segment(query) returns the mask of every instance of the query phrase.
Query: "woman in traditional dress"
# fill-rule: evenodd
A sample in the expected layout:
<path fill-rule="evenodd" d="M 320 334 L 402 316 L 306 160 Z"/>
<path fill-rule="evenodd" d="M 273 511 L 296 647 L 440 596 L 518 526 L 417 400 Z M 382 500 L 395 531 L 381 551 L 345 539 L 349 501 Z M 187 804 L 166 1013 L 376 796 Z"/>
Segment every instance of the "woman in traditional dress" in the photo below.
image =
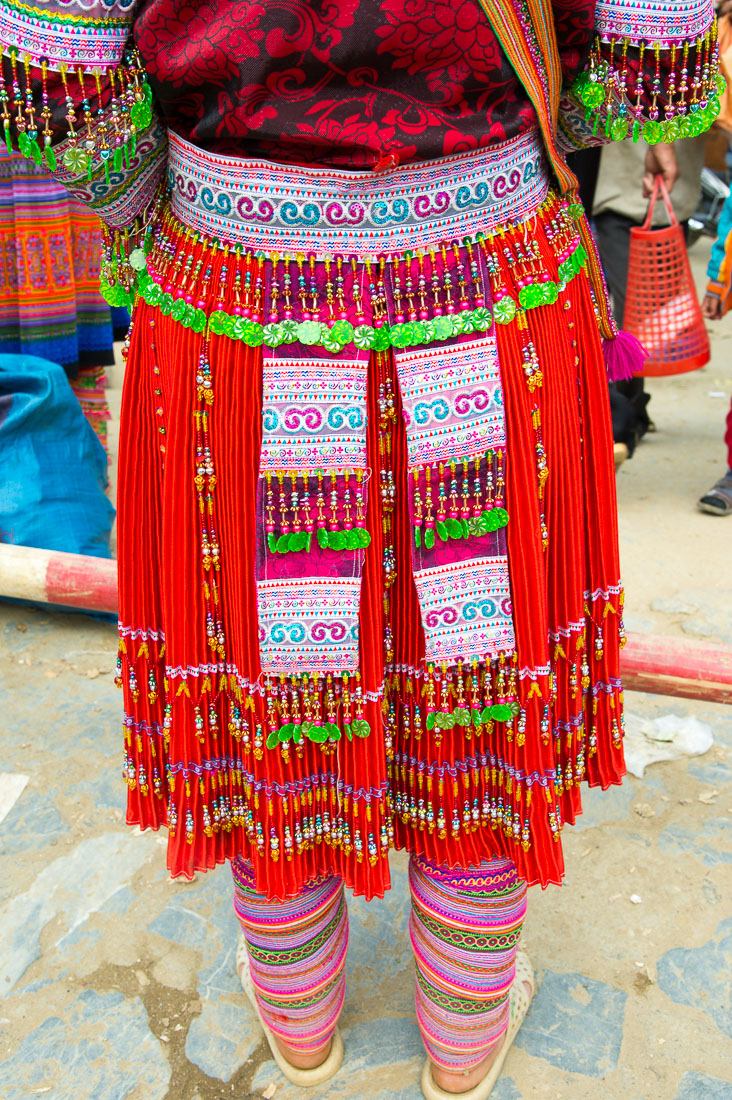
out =
<path fill-rule="evenodd" d="M 101 225 L 98 218 L 82 203 L 67 192 L 48 172 L 48 168 L 2 148 L 0 152 L 0 352 L 36 355 L 62 366 L 89 422 L 106 449 L 109 411 L 105 395 L 106 367 L 114 363 L 113 340 L 124 338 L 130 318 L 124 308 L 111 308 L 100 293 Z"/>
<path fill-rule="evenodd" d="M 580 784 L 617 785 L 624 773 L 618 654 L 623 631 L 606 374 L 623 375 L 639 350 L 612 326 L 597 258 L 564 154 L 597 141 L 643 136 L 650 142 L 704 130 L 717 111 L 715 26 L 712 1 L 532 0 L 223 3 L 164 0 L 18 5 L 0 2 L 5 128 L 26 155 L 41 159 L 107 222 L 105 282 L 113 303 L 137 296 L 126 370 L 120 452 L 120 681 L 124 690 L 128 822 L 168 830 L 169 871 L 188 876 L 230 859 L 244 940 L 237 961 L 278 1061 L 290 1078 L 308 1084 L 336 1072 L 343 1052 L 336 1026 L 344 995 L 347 920 L 344 886 L 371 899 L 389 888 L 389 850 L 409 850 L 418 1021 L 429 1056 L 421 1079 L 426 1096 L 487 1096 L 531 997 L 531 967 L 515 958 L 529 885 L 562 881 L 562 829 L 580 813 Z"/>

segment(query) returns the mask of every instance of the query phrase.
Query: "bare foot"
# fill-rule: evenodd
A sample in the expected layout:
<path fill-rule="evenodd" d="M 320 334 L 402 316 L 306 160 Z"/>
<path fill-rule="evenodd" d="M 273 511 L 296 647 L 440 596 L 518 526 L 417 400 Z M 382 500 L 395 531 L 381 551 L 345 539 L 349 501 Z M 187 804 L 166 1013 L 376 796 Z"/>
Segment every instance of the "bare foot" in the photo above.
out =
<path fill-rule="evenodd" d="M 501 1037 L 480 1063 L 467 1072 L 451 1072 L 437 1065 L 430 1060 L 432 1078 L 436 1086 L 446 1092 L 456 1094 L 467 1092 L 478 1085 L 488 1073 L 503 1047 L 505 1037 Z M 524 986 L 530 995 L 532 987 L 525 981 Z"/>
<path fill-rule="evenodd" d="M 288 1046 L 283 1040 L 275 1036 L 275 1040 L 281 1053 L 289 1064 L 299 1069 L 314 1069 L 321 1065 L 329 1056 L 332 1044 L 332 1036 L 321 1046 L 312 1051 L 306 1052 L 298 1051 Z"/>

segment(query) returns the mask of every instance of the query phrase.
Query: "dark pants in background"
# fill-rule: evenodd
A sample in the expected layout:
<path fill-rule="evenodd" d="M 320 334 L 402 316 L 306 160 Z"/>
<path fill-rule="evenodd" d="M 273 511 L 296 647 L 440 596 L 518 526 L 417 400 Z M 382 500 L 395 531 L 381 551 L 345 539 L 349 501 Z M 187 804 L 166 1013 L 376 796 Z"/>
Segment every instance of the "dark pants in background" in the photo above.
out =
<path fill-rule="evenodd" d="M 595 216 L 593 222 L 600 255 L 609 289 L 612 297 L 614 317 L 619 328 L 623 328 L 625 308 L 631 228 L 641 223 L 613 211 L 605 211 Z M 651 423 L 647 408 L 651 396 L 645 392 L 643 377 L 637 377 L 628 381 L 616 383 L 614 387 L 617 393 L 627 398 L 637 419 L 637 431 L 639 437 L 647 432 Z M 688 234 L 688 223 L 682 223 L 685 238 Z"/>

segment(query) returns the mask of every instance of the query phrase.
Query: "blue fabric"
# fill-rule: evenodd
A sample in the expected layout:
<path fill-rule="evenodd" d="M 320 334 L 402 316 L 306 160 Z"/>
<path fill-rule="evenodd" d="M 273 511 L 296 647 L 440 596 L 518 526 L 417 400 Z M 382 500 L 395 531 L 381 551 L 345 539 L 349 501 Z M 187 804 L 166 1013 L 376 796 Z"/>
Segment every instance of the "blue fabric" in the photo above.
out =
<path fill-rule="evenodd" d="M 37 357 L 25 355 L 0 355 L 0 542 L 110 558 L 109 538 L 115 511 L 104 492 L 107 482 L 107 459 L 105 451 L 83 413 L 61 366 Z"/>
<path fill-rule="evenodd" d="M 707 270 L 707 277 L 712 281 L 724 283 L 725 278 L 721 271 L 732 230 L 732 192 L 725 201 L 721 213 L 718 224 L 718 235 L 713 245 Z"/>

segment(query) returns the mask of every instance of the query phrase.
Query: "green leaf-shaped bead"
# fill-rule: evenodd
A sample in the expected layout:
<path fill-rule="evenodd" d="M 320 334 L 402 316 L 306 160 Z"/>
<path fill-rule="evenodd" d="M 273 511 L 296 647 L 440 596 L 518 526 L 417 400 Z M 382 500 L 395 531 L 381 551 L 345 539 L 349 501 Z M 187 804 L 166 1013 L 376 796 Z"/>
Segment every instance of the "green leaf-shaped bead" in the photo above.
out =
<path fill-rule="evenodd" d="M 292 532 L 288 537 L 288 550 L 291 552 L 298 552 L 303 550 L 306 548 L 308 539 L 308 533 L 304 531 Z"/>
<path fill-rule="evenodd" d="M 435 340 L 439 341 L 443 341 L 448 339 L 452 336 L 453 332 L 452 322 L 450 316 L 439 316 L 432 319 L 432 323 L 434 328 Z"/>
<path fill-rule="evenodd" d="M 331 329 L 326 328 L 319 345 L 332 354 L 339 354 L 343 349 L 345 345 L 340 341 L 336 337 Z"/>
<path fill-rule="evenodd" d="M 102 277 L 100 280 L 100 289 L 103 296 L 109 305 L 117 307 L 128 307 L 131 303 L 131 299 L 129 293 L 121 285 L 117 284 L 112 285 Z"/>
<path fill-rule="evenodd" d="M 146 286 L 145 299 L 150 305 L 155 306 L 159 304 L 163 292 L 161 287 L 151 280 L 147 286 Z"/>
<path fill-rule="evenodd" d="M 261 346 L 263 339 L 263 329 L 261 324 L 248 319 L 241 322 L 241 338 L 246 345 L 252 347 L 256 347 Z"/>
<path fill-rule="evenodd" d="M 483 307 L 477 307 L 473 312 L 473 323 L 477 331 L 487 331 L 491 328 L 492 322 L 492 315 L 490 309 Z"/>
<path fill-rule="evenodd" d="M 580 98 L 584 106 L 591 109 L 596 109 L 601 106 L 605 98 L 605 90 L 602 83 L 589 79 L 578 89 Z"/>
<path fill-rule="evenodd" d="M 299 338 L 298 323 L 291 319 L 286 319 L 280 323 L 280 327 L 284 344 L 285 343 L 295 343 Z"/>
<path fill-rule="evenodd" d="M 519 302 L 524 309 L 529 309 L 537 307 L 543 303 L 543 292 L 541 284 L 531 283 L 521 288 L 519 292 Z"/>
<path fill-rule="evenodd" d="M 356 347 L 362 350 L 367 350 L 373 347 L 374 334 L 374 330 L 372 326 L 368 325 L 359 325 L 354 330 L 353 341 Z"/>
<path fill-rule="evenodd" d="M 390 331 L 388 325 L 383 325 L 375 328 L 373 338 L 372 348 L 377 351 L 382 351 L 386 350 L 391 346 Z"/>
<path fill-rule="evenodd" d="M 412 328 L 412 346 L 423 345 L 429 342 L 428 331 L 424 322 L 420 321 L 411 322 Z"/>
<path fill-rule="evenodd" d="M 354 334 L 354 328 L 352 324 L 346 320 L 336 320 L 330 328 L 330 332 L 333 338 L 343 346 L 353 341 Z"/>
<path fill-rule="evenodd" d="M 205 312 L 201 309 L 192 307 L 192 312 L 190 316 L 190 328 L 197 334 L 204 332 L 207 322 L 207 318 Z"/>
<path fill-rule="evenodd" d="M 279 736 L 277 730 L 272 730 L 269 734 L 266 741 L 266 746 L 268 749 L 272 749 L 276 747 L 279 743 Z"/>
<path fill-rule="evenodd" d="M 663 139 L 663 127 L 658 121 L 650 120 L 643 125 L 642 134 L 644 140 L 649 144 L 654 145 Z"/>
<path fill-rule="evenodd" d="M 435 544 L 435 529 L 430 527 L 425 529 L 423 542 L 425 549 L 429 551 L 433 549 Z"/>
<path fill-rule="evenodd" d="M 510 705 L 506 704 L 494 704 L 491 708 L 491 716 L 494 721 L 503 722 L 510 721 L 513 716 Z"/>
<path fill-rule="evenodd" d="M 497 324 L 508 324 L 515 318 L 517 310 L 516 302 L 509 295 L 505 295 L 494 303 L 494 317 Z"/>
<path fill-rule="evenodd" d="M 132 107 L 130 111 L 130 119 L 137 129 L 139 131 L 146 129 L 152 120 L 152 109 L 148 100 L 138 100 Z"/>
<path fill-rule="evenodd" d="M 315 346 L 321 339 L 321 323 L 313 320 L 301 321 L 297 326 L 297 333 L 299 341 L 307 346 Z"/>
<path fill-rule="evenodd" d="M 610 127 L 610 135 L 614 141 L 622 141 L 627 137 L 629 129 L 629 121 L 627 117 L 619 117 L 614 119 Z"/>
<path fill-rule="evenodd" d="M 210 330 L 213 335 L 222 335 L 226 333 L 226 325 L 229 319 L 228 315 L 222 311 L 216 311 L 212 312 L 210 319 Z"/>
<path fill-rule="evenodd" d="M 663 124 L 664 143 L 672 143 L 678 139 L 681 135 L 681 120 L 677 117 L 675 118 L 667 119 Z"/>
<path fill-rule="evenodd" d="M 27 156 L 40 168 L 43 163 L 43 153 L 36 139 L 32 137 L 29 141 Z"/>
<path fill-rule="evenodd" d="M 268 323 L 263 330 L 263 345 L 274 348 L 279 346 L 285 341 L 280 323 Z"/>
<path fill-rule="evenodd" d="M 471 719 L 470 711 L 464 707 L 456 707 L 453 711 L 453 717 L 457 725 L 464 728 L 470 725 Z"/>
<path fill-rule="evenodd" d="M 352 733 L 359 738 L 365 738 L 370 734 L 371 730 L 369 722 L 364 719 L 355 719 L 351 724 Z"/>
<path fill-rule="evenodd" d="M 390 332 L 390 339 L 391 345 L 397 348 L 403 348 L 411 346 L 412 338 L 412 327 L 410 323 L 406 322 L 398 324 L 392 326 Z"/>
<path fill-rule="evenodd" d="M 90 163 L 90 156 L 84 149 L 74 146 L 66 150 L 63 156 L 63 166 L 70 172 L 80 175 L 87 173 Z"/>

